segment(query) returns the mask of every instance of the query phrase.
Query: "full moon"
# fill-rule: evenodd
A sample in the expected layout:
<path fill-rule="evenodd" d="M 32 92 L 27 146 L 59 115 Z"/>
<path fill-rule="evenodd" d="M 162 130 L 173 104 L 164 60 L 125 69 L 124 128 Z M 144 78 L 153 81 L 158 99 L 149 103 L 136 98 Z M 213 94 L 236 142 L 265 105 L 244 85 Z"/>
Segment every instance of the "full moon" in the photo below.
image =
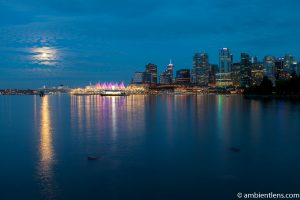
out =
<path fill-rule="evenodd" d="M 59 54 L 58 50 L 52 47 L 41 47 L 37 48 L 33 48 L 30 50 L 33 55 L 29 58 L 33 61 L 33 63 L 44 65 L 48 65 L 52 66 L 57 65 L 57 64 L 59 60 Z"/>

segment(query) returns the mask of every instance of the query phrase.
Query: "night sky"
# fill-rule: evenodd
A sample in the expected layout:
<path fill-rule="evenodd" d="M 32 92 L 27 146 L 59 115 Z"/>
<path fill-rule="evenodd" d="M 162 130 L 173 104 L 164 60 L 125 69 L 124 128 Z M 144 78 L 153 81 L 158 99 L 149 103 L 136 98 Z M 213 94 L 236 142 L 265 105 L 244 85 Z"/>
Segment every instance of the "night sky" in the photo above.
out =
<path fill-rule="evenodd" d="M 36 88 L 45 85 L 53 86 L 61 83 L 70 86 L 82 86 L 91 82 L 104 81 L 123 81 L 129 83 L 134 71 L 142 71 L 147 63 L 151 62 L 157 64 L 161 73 L 171 58 L 176 69 L 192 67 L 192 57 L 195 52 L 208 52 L 211 63 L 218 63 L 218 52 L 221 47 L 228 47 L 233 51 L 235 61 L 240 60 L 240 52 L 246 52 L 252 55 L 256 55 L 261 59 L 266 55 L 283 56 L 286 52 L 294 55 L 300 60 L 300 47 L 299 43 L 300 27 L 299 0 L 163 0 L 60 0 L 0 0 L 0 88 Z"/>

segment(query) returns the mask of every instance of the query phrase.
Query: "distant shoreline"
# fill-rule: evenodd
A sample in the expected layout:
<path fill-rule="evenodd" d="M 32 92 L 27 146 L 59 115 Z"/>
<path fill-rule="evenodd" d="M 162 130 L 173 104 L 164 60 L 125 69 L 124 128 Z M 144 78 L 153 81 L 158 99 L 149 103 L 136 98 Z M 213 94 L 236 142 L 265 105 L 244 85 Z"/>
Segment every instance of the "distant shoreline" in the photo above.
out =
<path fill-rule="evenodd" d="M 176 96 L 181 95 L 208 95 L 206 96 L 213 95 L 218 95 L 229 96 L 238 95 L 244 97 L 245 99 L 258 100 L 274 100 L 272 99 L 279 100 L 295 100 L 300 101 L 300 95 L 278 95 L 274 94 L 270 95 L 253 95 L 233 94 L 213 93 L 175 93 L 177 92 L 171 93 L 160 93 L 152 94 L 154 93 L 146 94 L 129 94 L 132 95 L 142 95 L 151 96 L 170 95 Z M 55 93 L 51 94 L 46 94 L 51 96 L 56 95 L 60 95 L 79 96 L 102 96 L 99 94 L 79 94 L 61 93 Z M 33 93 L 20 93 L 16 94 L 0 94 L 0 96 L 39 96 L 39 94 Z"/>
<path fill-rule="evenodd" d="M 300 95 L 282 95 L 272 94 L 270 95 L 243 95 L 243 97 L 247 99 L 262 100 L 271 100 L 275 99 L 280 100 L 300 100 Z"/>

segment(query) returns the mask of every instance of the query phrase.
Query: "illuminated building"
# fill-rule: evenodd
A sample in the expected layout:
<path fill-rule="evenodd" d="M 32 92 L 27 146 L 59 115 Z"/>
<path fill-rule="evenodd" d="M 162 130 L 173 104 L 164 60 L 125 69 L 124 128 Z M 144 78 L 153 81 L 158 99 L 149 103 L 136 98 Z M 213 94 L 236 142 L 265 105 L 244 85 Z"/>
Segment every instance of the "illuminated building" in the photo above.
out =
<path fill-rule="evenodd" d="M 172 82 L 171 78 L 168 74 L 164 73 L 160 75 L 160 84 L 171 84 Z"/>
<path fill-rule="evenodd" d="M 170 59 L 170 62 L 168 66 L 167 65 L 167 69 L 166 73 L 170 78 L 171 80 L 171 84 L 173 81 L 173 72 L 174 66 L 171 61 Z"/>
<path fill-rule="evenodd" d="M 252 85 L 254 85 L 259 86 L 261 83 L 263 79 L 264 75 L 264 70 L 262 69 L 253 69 L 251 72 L 252 81 Z"/>
<path fill-rule="evenodd" d="M 216 74 L 216 85 L 222 87 L 232 86 L 233 84 L 232 77 L 231 79 L 232 66 L 233 56 L 228 48 L 222 48 L 219 53 L 219 73 Z"/>
<path fill-rule="evenodd" d="M 300 62 L 296 63 L 298 62 L 295 62 L 295 73 L 298 75 L 300 75 Z"/>
<path fill-rule="evenodd" d="M 299 71 L 298 64 L 300 64 L 296 61 L 293 61 L 291 65 L 292 71 L 292 73 L 295 73 L 299 75 Z"/>
<path fill-rule="evenodd" d="M 233 84 L 233 82 L 231 78 L 232 64 L 233 57 L 231 53 L 230 54 L 230 49 L 226 48 L 222 48 L 219 53 L 219 73 L 216 74 L 216 86 L 223 87 L 232 86 Z"/>
<path fill-rule="evenodd" d="M 219 63 L 220 73 L 227 73 L 231 72 L 231 69 L 233 60 L 233 56 L 230 51 L 231 50 L 227 48 L 223 48 L 220 50 L 219 57 Z"/>
<path fill-rule="evenodd" d="M 144 79 L 143 83 L 148 84 L 150 84 L 152 80 L 152 75 L 150 73 L 144 72 Z"/>
<path fill-rule="evenodd" d="M 293 68 L 294 65 L 293 64 L 295 61 L 294 56 L 289 54 L 286 54 L 284 58 L 284 70 L 290 72 L 290 73 L 295 70 Z"/>
<path fill-rule="evenodd" d="M 100 81 L 98 84 L 97 82 L 96 88 L 99 89 L 106 90 L 104 89 L 113 90 L 120 90 L 125 89 L 125 86 L 123 82 L 120 83 L 120 84 L 117 82 L 111 82 L 107 83 L 105 82 L 101 84 Z"/>
<path fill-rule="evenodd" d="M 160 84 L 172 84 L 173 82 L 173 72 L 174 66 L 171 62 L 171 61 L 170 59 L 170 64 L 168 65 L 166 70 L 160 75 Z"/>
<path fill-rule="evenodd" d="M 96 85 L 91 85 L 87 86 L 84 88 L 78 88 L 72 89 L 70 90 L 70 94 L 76 95 L 85 94 L 97 95 L 103 93 L 103 91 L 108 90 L 116 90 L 122 91 L 126 90 L 126 88 L 123 82 L 120 83 L 116 82 L 103 82 L 102 85 L 99 81 Z"/>
<path fill-rule="evenodd" d="M 251 64 L 254 65 L 258 63 L 258 59 L 257 56 L 252 56 L 251 59 Z"/>
<path fill-rule="evenodd" d="M 193 58 L 192 78 L 192 83 L 199 85 L 205 86 L 208 85 L 209 79 L 209 67 L 210 69 L 209 62 L 209 58 L 207 53 L 195 53 L 194 57 Z"/>
<path fill-rule="evenodd" d="M 279 59 L 275 60 L 274 66 L 275 64 L 275 73 L 274 75 L 276 80 L 283 79 L 284 79 L 284 58 L 277 58 Z"/>
<path fill-rule="evenodd" d="M 146 74 L 150 74 L 150 83 L 152 83 L 156 84 L 157 82 L 157 65 L 150 63 L 146 65 Z"/>
<path fill-rule="evenodd" d="M 144 72 L 135 72 L 134 75 L 132 82 L 132 83 L 137 84 L 143 84 L 145 81 L 145 77 L 146 73 Z"/>
<path fill-rule="evenodd" d="M 265 76 L 267 76 L 272 82 L 274 86 L 275 84 L 275 57 L 273 56 L 265 56 L 264 58 L 263 65 Z"/>
<path fill-rule="evenodd" d="M 241 74 L 241 64 L 239 63 L 233 63 L 232 66 L 232 70 L 231 75 L 232 81 L 234 86 L 240 86 Z"/>
<path fill-rule="evenodd" d="M 217 73 L 216 76 L 216 86 L 223 87 L 233 86 L 233 84 L 234 86 L 233 81 L 231 77 L 231 73 Z"/>
<path fill-rule="evenodd" d="M 190 84 L 190 70 L 188 69 L 179 69 L 181 70 L 177 70 L 176 73 L 176 83 L 179 84 Z"/>
<path fill-rule="evenodd" d="M 215 85 L 216 81 L 216 73 L 218 70 L 218 65 L 216 64 L 210 64 L 209 71 L 209 84 L 214 85 Z"/>
<path fill-rule="evenodd" d="M 264 73 L 263 62 L 255 61 L 257 62 L 252 62 L 251 73 L 251 84 L 254 85 L 259 86 L 261 83 L 263 79 L 264 75 Z"/>
<path fill-rule="evenodd" d="M 250 56 L 246 53 L 241 53 L 240 71 L 240 77 L 241 75 L 240 81 L 240 85 L 243 87 L 247 87 L 251 86 L 251 69 Z"/>

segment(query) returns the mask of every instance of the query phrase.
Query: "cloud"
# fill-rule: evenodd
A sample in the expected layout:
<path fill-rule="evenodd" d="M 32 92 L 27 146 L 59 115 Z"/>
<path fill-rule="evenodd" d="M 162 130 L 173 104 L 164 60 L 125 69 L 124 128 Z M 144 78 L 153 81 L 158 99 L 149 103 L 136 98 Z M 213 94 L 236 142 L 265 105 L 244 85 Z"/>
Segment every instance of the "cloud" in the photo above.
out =
<path fill-rule="evenodd" d="M 171 56 L 178 67 L 190 68 L 193 51 L 205 51 L 209 53 L 212 62 L 217 63 L 219 47 L 230 47 L 234 52 L 237 59 L 240 52 L 248 51 L 257 55 L 286 53 L 286 51 L 297 54 L 300 49 L 297 44 L 297 38 L 300 33 L 299 23 L 300 19 L 298 12 L 300 1 L 292 0 L 253 0 L 249 1 L 235 0 L 194 0 L 190 1 L 178 0 L 154 0 L 150 1 L 132 0 L 127 1 L 119 0 L 25 0 L 0 0 L 0 17 L 5 20 L 0 20 L 0 70 L 18 69 L 18 74 L 28 76 L 27 71 L 43 76 L 51 74 L 68 80 L 69 78 L 94 77 L 108 75 L 113 79 L 117 77 L 125 77 L 128 82 L 131 76 L 130 71 L 141 70 L 146 62 L 155 62 L 163 67 Z M 27 56 L 32 56 L 28 50 L 34 48 L 55 48 L 62 52 L 60 56 L 52 61 L 31 62 Z"/>

